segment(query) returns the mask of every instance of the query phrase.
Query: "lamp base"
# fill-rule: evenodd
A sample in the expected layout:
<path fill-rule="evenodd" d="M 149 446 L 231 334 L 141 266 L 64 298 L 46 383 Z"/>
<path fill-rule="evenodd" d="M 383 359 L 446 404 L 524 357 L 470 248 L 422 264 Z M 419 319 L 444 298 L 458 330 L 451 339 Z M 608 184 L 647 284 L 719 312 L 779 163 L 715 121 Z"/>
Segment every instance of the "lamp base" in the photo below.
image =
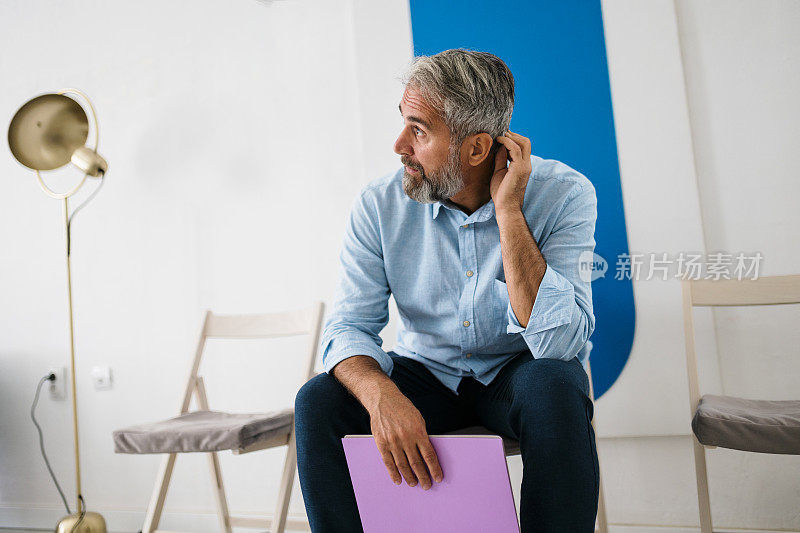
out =
<path fill-rule="evenodd" d="M 86 512 L 81 520 L 79 513 L 73 514 L 63 517 L 56 526 L 55 533 L 107 533 L 106 524 L 104 519 L 100 514 L 93 512 Z"/>

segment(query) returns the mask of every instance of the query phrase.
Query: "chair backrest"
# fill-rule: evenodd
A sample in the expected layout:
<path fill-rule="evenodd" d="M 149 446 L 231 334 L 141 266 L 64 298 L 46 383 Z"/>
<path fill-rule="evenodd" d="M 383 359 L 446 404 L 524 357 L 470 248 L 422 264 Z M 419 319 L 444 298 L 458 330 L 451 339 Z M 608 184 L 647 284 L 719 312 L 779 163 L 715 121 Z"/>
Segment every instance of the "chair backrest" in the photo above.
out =
<path fill-rule="evenodd" d="M 206 315 L 205 334 L 206 338 L 264 338 L 292 336 L 306 334 L 313 332 L 316 306 L 315 307 L 278 313 L 239 315 L 217 315 L 210 312 Z"/>
<path fill-rule="evenodd" d="M 783 276 L 764 277 L 753 280 L 690 280 L 683 283 L 685 288 L 688 284 L 691 306 L 735 306 L 793 304 L 800 303 L 800 275 L 787 275 Z"/>
<path fill-rule="evenodd" d="M 694 332 L 692 312 L 693 307 L 738 306 L 796 304 L 800 303 L 800 275 L 787 275 L 781 276 L 763 277 L 753 280 L 685 280 L 682 283 L 684 325 L 691 414 L 693 416 L 700 399 L 697 362 L 694 343 Z"/>
<path fill-rule="evenodd" d="M 213 338 L 243 339 L 284 337 L 308 334 L 307 353 L 304 376 L 306 381 L 313 376 L 324 311 L 324 302 L 318 301 L 308 308 L 277 313 L 233 315 L 218 315 L 209 310 L 206 312 L 198 343 L 181 404 L 180 414 L 188 412 L 192 394 L 196 392 L 202 404 L 206 402 L 202 398 L 204 391 L 198 389 L 198 385 L 202 390 L 202 380 L 198 374 L 207 339 Z"/>

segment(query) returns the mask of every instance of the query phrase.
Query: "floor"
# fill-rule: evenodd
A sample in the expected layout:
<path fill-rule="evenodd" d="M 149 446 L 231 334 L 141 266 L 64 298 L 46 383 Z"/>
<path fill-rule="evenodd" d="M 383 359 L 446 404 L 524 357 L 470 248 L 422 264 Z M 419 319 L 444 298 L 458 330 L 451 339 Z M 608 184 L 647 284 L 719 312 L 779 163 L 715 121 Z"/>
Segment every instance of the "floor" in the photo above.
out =
<path fill-rule="evenodd" d="M 612 525 L 609 527 L 610 533 L 699 533 L 698 528 L 679 528 L 651 526 L 630 526 L 632 525 L 618 526 Z M 31 533 L 48 532 L 52 533 L 52 529 L 30 529 L 6 528 L 0 526 L 0 533 Z M 726 530 L 718 532 L 743 533 L 751 533 L 752 530 Z M 759 530 L 752 533 L 788 533 L 784 531 L 781 532 L 765 530 Z M 245 531 L 259 533 L 252 529 L 239 531 Z"/>

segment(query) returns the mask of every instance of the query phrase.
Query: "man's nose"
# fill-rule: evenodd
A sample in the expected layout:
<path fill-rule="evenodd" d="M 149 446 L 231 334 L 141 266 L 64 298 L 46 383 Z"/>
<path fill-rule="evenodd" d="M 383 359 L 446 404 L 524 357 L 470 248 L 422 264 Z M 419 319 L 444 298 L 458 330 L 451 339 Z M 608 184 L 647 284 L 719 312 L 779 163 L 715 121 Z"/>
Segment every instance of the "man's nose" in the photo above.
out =
<path fill-rule="evenodd" d="M 395 153 L 399 155 L 409 155 L 409 156 L 413 154 L 410 143 L 408 142 L 407 135 L 408 128 L 404 128 L 400 133 L 395 142 L 393 148 Z"/>

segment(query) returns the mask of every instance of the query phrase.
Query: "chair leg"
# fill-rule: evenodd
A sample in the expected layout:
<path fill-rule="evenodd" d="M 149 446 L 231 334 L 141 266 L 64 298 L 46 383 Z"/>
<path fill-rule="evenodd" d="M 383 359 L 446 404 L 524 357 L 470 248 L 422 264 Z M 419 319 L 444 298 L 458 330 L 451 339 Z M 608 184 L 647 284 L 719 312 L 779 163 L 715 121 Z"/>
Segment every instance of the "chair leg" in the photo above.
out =
<path fill-rule="evenodd" d="M 162 461 L 151 498 L 147 510 L 144 524 L 142 529 L 142 533 L 154 533 L 158 527 L 163 509 L 177 454 L 173 453 L 165 456 Z"/>
<path fill-rule="evenodd" d="M 285 463 L 281 479 L 277 503 L 270 526 L 269 533 L 284 533 L 295 474 L 296 464 L 297 459 L 296 454 L 296 446 L 294 429 L 292 429 L 287 448 Z"/>
<path fill-rule="evenodd" d="M 226 498 L 218 456 L 216 452 L 208 453 L 209 462 L 214 486 L 214 492 L 221 528 L 224 533 L 232 533 L 231 521 Z"/>
<path fill-rule="evenodd" d="M 694 450 L 695 466 L 697 485 L 700 525 L 701 533 L 712 533 L 712 522 L 706 462 L 705 450 L 693 434 L 692 438 Z"/>
<path fill-rule="evenodd" d="M 600 477 L 599 482 L 599 494 L 598 505 L 597 524 L 599 533 L 608 533 L 608 527 L 605 503 L 604 498 L 604 494 L 602 481 L 602 477 Z"/>

